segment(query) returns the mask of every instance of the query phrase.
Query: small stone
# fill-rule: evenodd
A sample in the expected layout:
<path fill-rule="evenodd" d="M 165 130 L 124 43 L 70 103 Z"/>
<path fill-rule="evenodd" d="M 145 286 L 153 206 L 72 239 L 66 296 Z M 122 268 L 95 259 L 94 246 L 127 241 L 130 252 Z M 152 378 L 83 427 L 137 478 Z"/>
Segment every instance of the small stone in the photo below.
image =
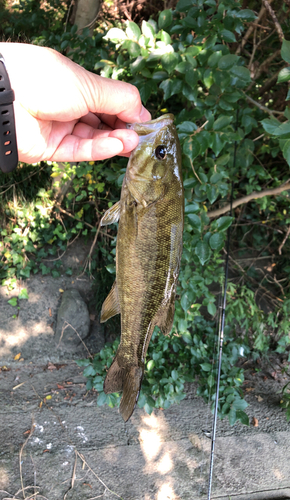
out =
<path fill-rule="evenodd" d="M 55 335 L 55 339 L 58 344 L 64 343 L 74 345 L 79 344 L 82 339 L 83 339 L 88 335 L 90 326 L 90 319 L 88 309 L 86 304 L 79 293 L 77 289 L 63 291 L 61 303 L 57 315 L 57 322 Z"/>

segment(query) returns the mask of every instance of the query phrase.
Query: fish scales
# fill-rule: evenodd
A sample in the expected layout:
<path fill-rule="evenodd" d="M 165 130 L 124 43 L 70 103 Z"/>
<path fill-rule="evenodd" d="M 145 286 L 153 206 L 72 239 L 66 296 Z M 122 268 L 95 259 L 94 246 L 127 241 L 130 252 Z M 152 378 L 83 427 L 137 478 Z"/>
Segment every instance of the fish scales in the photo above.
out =
<path fill-rule="evenodd" d="M 144 369 L 145 357 L 154 328 L 157 324 L 165 335 L 171 332 L 174 312 L 175 293 L 181 259 L 184 205 L 183 189 L 181 171 L 181 153 L 177 134 L 173 122 L 173 115 L 167 114 L 155 120 L 141 124 L 134 124 L 129 127 L 133 129 L 140 135 L 139 143 L 131 155 L 123 182 L 120 201 L 106 212 L 101 222 L 102 226 L 119 220 L 116 255 L 116 281 L 102 308 L 101 317 L 102 322 L 117 313 L 121 313 L 121 341 L 115 358 L 107 374 L 103 389 L 107 393 L 123 391 L 120 407 L 121 416 L 126 422 L 130 417 L 138 400 Z"/>

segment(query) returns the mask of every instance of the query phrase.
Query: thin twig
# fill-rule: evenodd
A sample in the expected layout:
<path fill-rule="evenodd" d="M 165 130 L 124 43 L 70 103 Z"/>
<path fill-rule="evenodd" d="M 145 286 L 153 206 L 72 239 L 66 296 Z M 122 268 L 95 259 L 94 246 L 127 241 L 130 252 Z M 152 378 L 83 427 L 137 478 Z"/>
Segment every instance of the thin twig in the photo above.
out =
<path fill-rule="evenodd" d="M 284 38 L 284 34 L 282 29 L 280 23 L 279 23 L 275 13 L 267 0 L 262 0 L 268 12 L 271 16 L 275 25 L 279 38 L 280 42 L 282 43 Z"/>
<path fill-rule="evenodd" d="M 79 338 L 83 345 L 87 351 L 89 355 L 90 358 L 93 358 L 93 356 L 90 352 L 86 345 L 85 344 L 77 331 L 71 324 L 66 321 L 63 323 L 67 325 L 63 327 L 62 330 L 59 342 L 57 346 L 57 348 L 58 348 L 62 339 L 64 331 L 69 327 L 71 327 L 75 332 Z"/>
<path fill-rule="evenodd" d="M 289 225 L 285 236 L 280 246 L 279 245 L 278 252 L 280 256 L 282 253 L 282 249 L 286 242 L 289 236 L 290 232 L 290 225 Z"/>
<path fill-rule="evenodd" d="M 284 112 L 275 110 L 272 110 L 251 98 L 251 97 L 244 93 L 245 96 L 247 101 L 254 105 L 265 112 L 271 115 L 275 115 L 283 116 L 284 114 Z"/>
<path fill-rule="evenodd" d="M 19 462 L 20 476 L 21 486 L 23 498 L 24 499 L 26 498 L 25 493 L 23 482 L 22 471 L 22 456 L 23 450 L 31 436 L 32 436 L 35 426 L 34 422 L 34 418 L 32 414 L 32 423 L 31 427 L 30 432 L 27 438 L 21 447 L 19 454 Z"/>
<path fill-rule="evenodd" d="M 259 192 L 253 192 L 248 195 L 233 201 L 232 207 L 233 209 L 241 205 L 249 202 L 252 200 L 262 198 L 266 196 L 273 196 L 279 194 L 284 191 L 290 190 L 290 183 L 288 183 L 276 188 L 266 190 Z M 221 208 L 208 212 L 207 215 L 210 218 L 217 217 L 229 211 L 230 209 L 230 203 Z"/>
<path fill-rule="evenodd" d="M 248 29 L 245 35 L 242 40 L 241 44 L 238 47 L 236 51 L 236 54 L 239 55 L 242 51 L 244 47 L 252 33 L 254 29 L 254 27 L 252 24 Z M 262 7 L 259 13 L 258 17 L 255 21 L 255 23 L 259 23 L 266 11 L 266 7 Z M 269 0 L 269 2 L 270 4 L 272 0 Z"/>

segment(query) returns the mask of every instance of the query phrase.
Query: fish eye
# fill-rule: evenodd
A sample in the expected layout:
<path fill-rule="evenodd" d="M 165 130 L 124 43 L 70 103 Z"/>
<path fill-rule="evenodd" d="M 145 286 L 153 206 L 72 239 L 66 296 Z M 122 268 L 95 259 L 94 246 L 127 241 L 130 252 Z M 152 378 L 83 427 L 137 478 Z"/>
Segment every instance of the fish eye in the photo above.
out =
<path fill-rule="evenodd" d="M 166 146 L 163 145 L 159 145 L 155 150 L 155 155 L 157 159 L 162 160 L 166 158 L 167 154 L 167 150 Z"/>

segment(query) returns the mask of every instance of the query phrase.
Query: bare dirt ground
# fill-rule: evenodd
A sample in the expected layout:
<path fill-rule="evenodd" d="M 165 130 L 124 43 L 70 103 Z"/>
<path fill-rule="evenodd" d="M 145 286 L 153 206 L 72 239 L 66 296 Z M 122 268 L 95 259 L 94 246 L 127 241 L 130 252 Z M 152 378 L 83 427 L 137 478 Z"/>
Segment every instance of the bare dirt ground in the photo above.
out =
<path fill-rule="evenodd" d="M 211 416 L 208 406 L 197 396 L 195 384 L 188 386 L 187 399 L 165 411 L 156 411 L 149 417 L 143 410 L 137 409 L 128 423 L 124 424 L 117 409 L 96 406 L 96 393 L 86 391 L 82 369 L 73 361 L 87 356 L 87 349 L 93 353 L 101 349 L 106 339 L 93 306 L 92 280 L 85 276 L 79 277 L 81 264 L 89 249 L 79 242 L 74 248 L 70 248 L 65 258 L 64 266 L 73 266 L 74 276 L 55 278 L 37 275 L 19 284 L 19 289 L 27 287 L 29 300 L 21 300 L 18 317 L 14 320 L 15 310 L 7 301 L 20 290 L 8 293 L 4 286 L 0 289 L 0 499 L 91 500 L 97 498 L 133 500 L 184 500 L 206 499 L 209 468 L 210 442 L 202 430 L 211 428 Z M 290 498 L 290 434 L 285 415 L 279 406 L 280 392 L 285 382 L 278 359 L 271 359 L 269 364 L 245 364 L 246 376 L 244 388 L 249 406 L 247 410 L 251 424 L 248 428 L 240 424 L 230 427 L 227 421 L 219 421 L 215 451 L 214 478 L 212 499 L 261 500 Z M 89 306 L 91 317 L 90 333 L 85 342 L 69 346 L 56 343 L 53 337 L 62 291 L 76 287 Z"/>

